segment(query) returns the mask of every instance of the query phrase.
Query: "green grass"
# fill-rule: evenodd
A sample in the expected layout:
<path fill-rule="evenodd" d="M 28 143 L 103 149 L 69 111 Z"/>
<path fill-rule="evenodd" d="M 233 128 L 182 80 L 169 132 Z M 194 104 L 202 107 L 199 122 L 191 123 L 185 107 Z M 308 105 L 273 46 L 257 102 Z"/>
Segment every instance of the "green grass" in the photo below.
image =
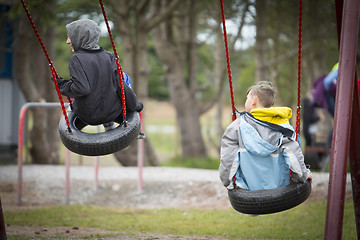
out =
<path fill-rule="evenodd" d="M 151 210 L 127 209 L 114 207 L 82 206 L 75 205 L 65 206 L 48 207 L 39 209 L 18 211 L 14 212 L 4 212 L 5 220 L 7 224 L 14 225 L 37 226 L 42 227 L 65 226 L 77 226 L 83 228 L 93 228 L 124 232 L 125 231 L 130 234 L 140 232 L 183 235 L 210 235 L 229 238 L 258 239 L 323 239 L 325 222 L 326 208 L 326 201 L 319 202 L 308 202 L 290 210 L 284 212 L 268 215 L 253 217 L 239 213 L 231 209 L 225 210 L 209 210 L 191 209 L 187 210 L 173 209 L 155 209 Z M 343 229 L 343 239 L 356 239 L 356 235 L 354 211 L 352 200 L 348 199 L 345 205 Z M 8 236 L 13 239 L 20 239 L 16 236 Z"/>
<path fill-rule="evenodd" d="M 174 134 L 163 133 L 159 132 L 160 133 L 149 132 L 144 133 L 148 136 L 154 148 L 159 154 L 163 154 L 168 155 L 173 154 L 176 152 L 180 153 L 181 151 L 180 147 L 177 143 L 177 136 Z M 178 150 L 175 149 L 178 148 Z"/>
<path fill-rule="evenodd" d="M 193 168 L 210 169 L 215 170 L 219 169 L 219 166 L 220 162 L 219 158 L 207 158 L 203 159 L 195 158 L 190 158 L 184 159 L 180 157 L 175 157 L 164 163 L 163 162 L 162 166 L 177 167 Z"/>

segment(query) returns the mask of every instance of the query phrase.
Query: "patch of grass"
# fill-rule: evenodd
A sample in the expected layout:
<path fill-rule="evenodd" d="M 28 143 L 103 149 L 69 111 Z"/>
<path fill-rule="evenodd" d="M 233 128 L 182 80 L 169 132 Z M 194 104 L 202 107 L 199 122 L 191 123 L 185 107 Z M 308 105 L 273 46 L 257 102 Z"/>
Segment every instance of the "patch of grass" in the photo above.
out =
<path fill-rule="evenodd" d="M 175 154 L 178 151 L 181 151 L 180 146 L 178 146 L 177 141 L 177 137 L 175 134 L 171 134 L 159 132 L 151 132 L 149 131 L 144 133 L 148 136 L 154 148 L 159 155 L 163 155 L 167 156 Z"/>
<path fill-rule="evenodd" d="M 184 159 L 184 158 L 178 156 L 173 158 L 167 162 L 162 164 L 163 166 L 176 167 L 194 168 L 209 169 L 217 170 L 219 168 L 220 160 L 217 158 L 206 158 L 202 159 L 198 158 L 188 158 Z"/>
<path fill-rule="evenodd" d="M 73 205 L 69 206 L 46 207 L 41 209 L 27 210 L 12 212 L 4 212 L 5 220 L 7 224 L 45 227 L 62 226 L 78 226 L 82 228 L 95 228 L 116 231 L 125 231 L 130 233 L 141 232 L 183 235 L 208 235 L 232 238 L 255 239 L 322 239 L 324 235 L 324 231 L 326 210 L 326 201 L 319 202 L 307 202 L 290 210 L 284 212 L 273 214 L 253 217 L 239 213 L 231 209 L 225 210 L 214 210 L 192 209 L 187 210 L 173 209 L 153 209 L 149 210 L 133 209 L 127 209 L 114 207 L 82 206 Z M 354 211 L 354 207 L 351 199 L 347 199 L 345 206 L 343 230 L 343 239 L 356 239 L 356 233 Z"/>

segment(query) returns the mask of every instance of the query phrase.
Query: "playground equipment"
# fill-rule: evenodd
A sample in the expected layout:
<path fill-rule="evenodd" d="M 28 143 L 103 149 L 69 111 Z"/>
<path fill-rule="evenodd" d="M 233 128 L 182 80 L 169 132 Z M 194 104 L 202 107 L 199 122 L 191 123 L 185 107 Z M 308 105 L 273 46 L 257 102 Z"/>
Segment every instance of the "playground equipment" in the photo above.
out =
<path fill-rule="evenodd" d="M 26 113 L 29 108 L 37 107 L 48 108 L 60 107 L 62 106 L 58 103 L 50 103 L 30 102 L 23 105 L 20 111 L 19 121 L 18 140 L 18 163 L 17 161 L 18 167 L 18 204 L 21 205 L 22 191 L 22 176 L 23 156 L 23 152 L 24 132 L 24 125 L 25 121 Z"/>
<path fill-rule="evenodd" d="M 128 120 L 126 110 L 124 86 L 123 84 L 124 76 L 108 21 L 102 0 L 99 0 L 112 45 L 114 53 L 120 85 L 122 106 L 122 122 L 113 130 L 103 133 L 85 133 L 80 130 L 87 125 L 78 119 L 73 111 L 71 99 L 69 97 L 68 99 L 71 111 L 66 112 L 57 81 L 59 77 L 49 56 L 47 51 L 24 0 L 20 0 L 41 46 L 49 64 L 51 72 L 63 113 L 63 117 L 60 121 L 59 126 L 60 137 L 65 146 L 70 150 L 76 153 L 89 156 L 104 155 L 119 151 L 127 147 L 138 135 L 140 131 L 140 121 L 138 112 L 130 113 Z M 83 124 L 75 124 L 78 122 Z"/>
<path fill-rule="evenodd" d="M 358 89 L 356 71 L 356 58 L 358 39 L 360 1 L 356 0 L 335 0 L 339 49 L 339 68 L 337 84 L 337 92 L 335 108 L 333 144 L 331 155 L 329 186 L 325 230 L 325 239 L 341 239 L 344 211 L 347 158 L 350 162 L 350 166 L 355 214 L 355 219 L 357 231 L 357 237 L 360 238 L 360 151 L 360 130 L 359 126 L 360 118 Z"/>
<path fill-rule="evenodd" d="M 19 122 L 18 145 L 18 197 L 17 201 L 18 205 L 22 205 L 22 180 L 23 158 L 23 154 L 24 134 L 25 136 L 24 128 L 26 116 L 26 113 L 29 108 L 57 108 L 61 107 L 60 103 L 48 102 L 42 102 L 44 103 L 36 102 L 28 102 L 22 106 L 20 111 Z M 66 149 L 65 156 L 65 203 L 69 205 L 70 187 L 70 151 Z M 138 150 L 138 177 L 139 181 L 138 182 L 139 190 L 142 190 L 143 186 L 142 170 L 144 159 L 144 146 L 143 139 L 139 139 L 138 142 L 139 147 Z M 94 190 L 96 191 L 98 187 L 99 156 L 96 156 L 94 160 Z"/>
<path fill-rule="evenodd" d="M 76 122 L 77 118 L 74 113 L 70 112 L 70 121 L 66 112 L 64 103 L 62 99 L 56 79 L 59 77 L 51 60 L 24 0 L 20 0 L 41 46 L 49 64 L 52 76 L 58 95 L 63 116 L 59 124 L 59 130 L 61 139 L 67 148 L 77 153 L 85 155 L 94 156 L 109 154 L 123 149 L 129 145 L 131 141 L 135 139 L 142 128 L 139 123 L 142 123 L 142 114 L 135 113 L 131 113 L 127 121 L 127 117 L 124 88 L 123 83 L 124 78 L 123 73 L 110 28 L 102 0 L 99 1 L 112 45 L 114 51 L 116 64 L 118 70 L 122 99 L 122 106 L 123 122 L 113 130 L 103 133 L 98 132 L 94 134 L 85 133 L 81 131 L 82 127 L 77 127 Z M 23 106 L 20 113 L 19 128 L 19 142 L 18 165 L 18 204 L 21 204 L 22 183 L 23 147 L 23 127 L 26 110 L 30 107 L 54 107 L 59 105 L 55 103 L 28 103 Z M 144 153 L 143 152 L 144 148 L 143 141 L 139 140 L 138 157 L 139 179 L 139 189 L 142 190 L 142 169 Z M 65 160 L 66 166 L 66 204 L 69 200 L 70 186 L 69 171 L 70 164 L 69 159 L 69 154 L 67 151 Z M 94 188 L 97 189 L 98 163 L 98 157 L 95 161 L 95 175 L 96 179 Z M 68 98 L 71 111 L 72 109 L 72 100 Z"/>
<path fill-rule="evenodd" d="M 110 154 L 121 150 L 125 148 L 139 135 L 140 127 L 140 118 L 138 112 L 131 112 L 127 114 L 126 126 L 122 122 L 118 122 L 119 126 L 109 131 L 104 132 L 90 133 L 82 131 L 84 124 L 73 111 L 67 111 L 70 125 L 69 126 L 71 130 L 71 134 L 68 133 L 66 122 L 64 117 L 62 117 L 59 123 L 59 132 L 61 140 L 66 148 L 78 154 L 89 156 L 97 156 Z"/>

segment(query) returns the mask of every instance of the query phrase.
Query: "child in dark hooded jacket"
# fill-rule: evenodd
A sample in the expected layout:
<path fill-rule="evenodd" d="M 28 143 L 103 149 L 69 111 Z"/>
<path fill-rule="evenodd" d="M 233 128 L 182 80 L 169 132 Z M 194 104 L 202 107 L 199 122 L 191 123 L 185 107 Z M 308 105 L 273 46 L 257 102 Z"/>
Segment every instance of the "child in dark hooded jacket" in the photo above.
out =
<path fill-rule="evenodd" d="M 76 114 L 84 123 L 93 125 L 104 124 L 104 126 L 116 120 L 122 119 L 122 110 L 121 91 L 118 72 L 114 54 L 107 51 L 97 45 L 100 38 L 100 29 L 94 21 L 87 19 L 83 19 L 72 22 L 66 26 L 68 37 L 66 43 L 70 45 L 74 53 L 71 57 L 69 62 L 70 80 L 59 78 L 57 81 L 61 94 L 74 99 L 73 105 L 73 109 Z M 142 111 L 143 107 L 142 103 L 138 101 L 136 95 L 129 86 L 130 80 L 128 75 L 124 73 L 124 87 L 126 107 L 127 112 Z"/>

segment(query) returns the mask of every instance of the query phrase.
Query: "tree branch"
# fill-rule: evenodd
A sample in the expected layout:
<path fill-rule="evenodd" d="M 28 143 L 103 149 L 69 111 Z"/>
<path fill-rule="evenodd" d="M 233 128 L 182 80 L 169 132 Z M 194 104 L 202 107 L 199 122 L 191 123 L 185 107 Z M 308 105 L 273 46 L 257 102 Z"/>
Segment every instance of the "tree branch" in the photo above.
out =
<path fill-rule="evenodd" d="M 217 90 L 213 97 L 203 105 L 201 106 L 199 106 L 200 115 L 201 115 L 209 110 L 218 102 L 221 97 L 224 87 L 226 73 L 226 69 L 222 70 L 221 79 L 225 79 L 222 81 L 220 81 L 218 87 L 215 89 Z"/>
<path fill-rule="evenodd" d="M 171 3 L 168 7 L 159 14 L 148 20 L 144 27 L 145 31 L 149 31 L 153 28 L 155 27 L 161 22 L 168 18 L 171 14 L 178 6 L 181 1 L 182 0 L 175 0 L 171 2 Z"/>
<path fill-rule="evenodd" d="M 206 112 L 211 108 L 213 107 L 213 105 L 217 103 L 221 97 L 223 89 L 224 89 L 225 81 L 227 72 L 227 68 L 224 64 L 224 66 L 221 70 L 220 79 L 225 79 L 218 81 L 216 88 L 217 90 L 212 99 L 211 99 L 204 105 L 200 107 L 199 106 L 200 112 L 202 114 Z M 237 34 L 232 40 L 229 47 L 229 52 L 233 52 L 235 48 L 235 45 L 236 41 L 242 37 L 241 33 L 243 28 L 245 24 L 245 19 L 247 11 L 248 12 L 250 4 L 249 1 L 246 1 L 243 10 L 241 17 L 240 23 Z M 221 24 L 217 24 L 218 26 Z"/>
<path fill-rule="evenodd" d="M 242 38 L 242 34 L 241 36 L 242 30 L 245 24 L 245 19 L 247 11 L 248 12 L 250 4 L 249 1 L 246 1 L 245 6 L 243 10 L 241 19 L 237 34 L 233 40 L 231 44 L 230 51 L 233 52 L 235 47 L 235 44 L 238 39 Z"/>
<path fill-rule="evenodd" d="M 115 24 L 115 27 L 120 34 L 128 35 L 128 31 L 129 33 L 131 29 L 131 25 L 129 19 L 129 12 L 131 8 L 127 1 L 123 1 L 121 5 L 121 7 L 119 7 L 119 4 L 113 1 L 109 1 L 107 5 L 111 6 L 111 10 L 114 12 L 113 17 L 118 20 L 116 21 L 119 23 Z"/>
<path fill-rule="evenodd" d="M 149 0 L 142 0 L 136 7 L 136 11 L 138 12 L 142 12 L 149 2 Z"/>
<path fill-rule="evenodd" d="M 298 50 L 297 48 L 293 48 L 293 49 L 288 51 L 284 54 L 278 57 L 271 59 L 266 63 L 265 67 L 270 67 L 278 63 L 286 60 L 297 55 L 298 54 Z M 309 43 L 306 43 L 302 45 L 302 50 L 308 49 L 313 44 Z"/>

